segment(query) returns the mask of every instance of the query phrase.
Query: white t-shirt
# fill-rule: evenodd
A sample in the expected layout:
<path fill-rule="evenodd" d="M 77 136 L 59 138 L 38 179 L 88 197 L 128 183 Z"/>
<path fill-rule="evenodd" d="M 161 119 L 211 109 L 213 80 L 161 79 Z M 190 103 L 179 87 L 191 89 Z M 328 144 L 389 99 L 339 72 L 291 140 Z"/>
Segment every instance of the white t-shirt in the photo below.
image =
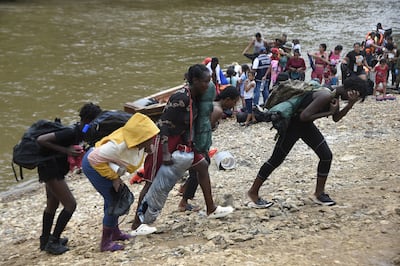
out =
<path fill-rule="evenodd" d="M 216 73 L 216 76 L 218 84 L 221 84 L 220 71 L 220 66 L 218 63 L 215 69 Z M 211 68 L 211 62 L 209 62 L 206 67 L 209 69 L 211 75 L 212 73 L 213 75 L 213 72 Z"/>
<path fill-rule="evenodd" d="M 295 44 L 293 47 L 293 51 L 297 49 L 299 50 L 299 51 L 301 55 L 301 45 L 299 44 Z"/>
<path fill-rule="evenodd" d="M 246 90 L 244 90 L 244 99 L 253 99 L 254 95 L 254 89 L 256 85 L 256 84 L 255 80 L 254 80 L 250 82 L 249 86 L 251 86 L 251 89 L 250 90 L 246 92 Z"/>

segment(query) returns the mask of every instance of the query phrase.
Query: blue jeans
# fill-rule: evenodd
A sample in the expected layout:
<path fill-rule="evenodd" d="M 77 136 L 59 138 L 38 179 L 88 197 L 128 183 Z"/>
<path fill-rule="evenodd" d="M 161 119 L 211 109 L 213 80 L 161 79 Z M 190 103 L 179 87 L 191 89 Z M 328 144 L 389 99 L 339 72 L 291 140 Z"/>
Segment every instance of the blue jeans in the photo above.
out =
<path fill-rule="evenodd" d="M 269 89 L 270 80 L 268 79 L 266 80 L 260 81 L 256 80 L 256 86 L 254 90 L 254 96 L 253 101 L 254 105 L 259 105 L 259 102 L 260 94 L 262 94 L 263 98 L 263 104 L 267 101 L 269 94 Z M 261 88 L 262 84 L 264 84 L 264 88 L 262 92 L 261 92 Z"/>
<path fill-rule="evenodd" d="M 269 92 L 270 80 L 268 79 L 267 78 L 264 82 L 264 88 L 262 92 L 261 91 L 263 98 L 263 104 L 265 104 L 269 96 Z"/>
<path fill-rule="evenodd" d="M 97 191 L 103 196 L 104 202 L 104 210 L 103 225 L 109 227 L 116 227 L 118 224 L 118 216 L 113 216 L 107 215 L 108 207 L 112 200 L 112 196 L 109 190 L 113 189 L 113 185 L 112 181 L 100 175 L 90 164 L 87 157 L 93 151 L 92 147 L 84 156 L 82 162 L 82 169 L 84 173 Z"/>
<path fill-rule="evenodd" d="M 258 105 L 259 104 L 259 100 L 261 91 L 260 90 L 262 82 L 263 81 L 260 81 L 256 80 L 256 85 L 254 91 L 253 99 L 253 103 L 254 105 Z"/>

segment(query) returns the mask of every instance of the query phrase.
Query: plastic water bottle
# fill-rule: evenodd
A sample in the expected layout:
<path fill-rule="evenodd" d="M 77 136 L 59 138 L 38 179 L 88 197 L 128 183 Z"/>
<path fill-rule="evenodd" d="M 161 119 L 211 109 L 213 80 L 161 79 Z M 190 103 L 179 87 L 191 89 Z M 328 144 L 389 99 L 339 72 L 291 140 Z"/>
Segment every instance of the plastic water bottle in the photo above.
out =
<path fill-rule="evenodd" d="M 121 176 L 119 177 L 123 176 L 126 172 L 126 168 L 124 167 L 122 167 L 114 163 L 111 163 L 110 161 L 109 165 L 112 170 L 118 174 L 118 176 Z"/>
<path fill-rule="evenodd" d="M 264 91 L 265 84 L 265 80 L 261 81 L 260 91 Z"/>

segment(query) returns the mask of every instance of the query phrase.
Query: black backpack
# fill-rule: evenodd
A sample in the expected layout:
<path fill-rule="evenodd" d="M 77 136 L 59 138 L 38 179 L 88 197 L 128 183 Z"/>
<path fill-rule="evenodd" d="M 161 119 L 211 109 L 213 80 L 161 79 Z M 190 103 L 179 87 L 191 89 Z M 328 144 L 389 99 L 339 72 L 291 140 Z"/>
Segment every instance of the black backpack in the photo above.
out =
<path fill-rule="evenodd" d="M 22 168 L 31 169 L 35 168 L 42 163 L 49 160 L 55 158 L 58 154 L 45 154 L 42 150 L 40 146 L 37 142 L 37 138 L 41 135 L 62 130 L 67 128 L 66 126 L 62 125 L 59 119 L 54 120 L 56 121 L 40 120 L 34 123 L 23 135 L 19 143 L 14 146 L 13 150 L 12 167 L 16 180 L 19 181 L 15 170 L 14 163 L 20 167 L 20 178 L 22 181 L 23 177 Z"/>
<path fill-rule="evenodd" d="M 98 115 L 91 123 L 86 126 L 86 131 L 84 128 L 84 139 L 90 146 L 94 146 L 96 142 L 100 140 L 104 137 L 109 135 L 114 131 L 125 125 L 127 121 L 131 118 L 132 114 L 127 113 L 122 111 L 104 111 Z"/>

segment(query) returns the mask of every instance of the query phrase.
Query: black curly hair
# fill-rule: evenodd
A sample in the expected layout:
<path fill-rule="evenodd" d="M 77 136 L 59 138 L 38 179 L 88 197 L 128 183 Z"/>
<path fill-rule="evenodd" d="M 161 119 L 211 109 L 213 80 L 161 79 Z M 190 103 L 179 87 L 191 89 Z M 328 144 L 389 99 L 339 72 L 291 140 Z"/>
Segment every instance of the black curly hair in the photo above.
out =
<path fill-rule="evenodd" d="M 237 99 L 240 95 L 239 91 L 234 86 L 230 85 L 231 86 L 227 86 L 224 90 L 221 91 L 219 95 L 218 94 L 216 98 L 217 102 L 219 100 L 230 98 L 228 99 Z"/>
<path fill-rule="evenodd" d="M 83 105 L 79 111 L 79 115 L 82 121 L 90 122 L 91 121 L 99 115 L 102 111 L 100 107 L 90 102 L 91 103 L 85 103 L 87 104 Z"/>
<path fill-rule="evenodd" d="M 358 91 L 361 98 L 361 102 L 363 102 L 365 99 L 368 93 L 368 84 L 366 80 L 364 80 L 357 76 L 347 78 L 343 83 L 344 88 L 346 91 L 351 90 L 353 90 Z"/>
<path fill-rule="evenodd" d="M 205 77 L 209 72 L 208 68 L 205 65 L 201 64 L 196 64 L 189 67 L 187 74 L 187 80 L 190 85 L 194 84 L 193 83 L 193 78 L 201 79 Z"/>

